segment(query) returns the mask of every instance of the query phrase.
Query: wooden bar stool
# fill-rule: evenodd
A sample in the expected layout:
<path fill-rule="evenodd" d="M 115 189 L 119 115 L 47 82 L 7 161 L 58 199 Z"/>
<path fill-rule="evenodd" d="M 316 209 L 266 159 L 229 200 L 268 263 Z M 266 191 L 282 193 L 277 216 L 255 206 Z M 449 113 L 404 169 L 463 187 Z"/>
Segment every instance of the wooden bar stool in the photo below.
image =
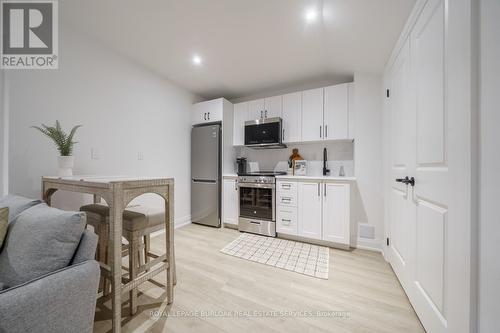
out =
<path fill-rule="evenodd" d="M 133 280 L 143 273 L 147 272 L 154 266 L 159 263 L 167 260 L 166 255 L 169 244 L 166 244 L 165 251 L 161 256 L 151 252 L 150 247 L 150 237 L 151 233 L 165 229 L 164 213 L 163 209 L 137 205 L 135 206 L 127 207 L 123 214 L 123 238 L 127 239 L 128 245 L 123 245 L 122 255 L 129 257 L 128 273 L 129 281 Z M 87 223 L 92 226 L 99 238 L 98 243 L 97 260 L 101 263 L 102 273 L 103 271 L 101 283 L 103 294 L 106 295 L 108 291 L 110 279 L 109 268 L 109 207 L 102 204 L 91 204 L 80 207 L 80 211 L 85 212 L 87 216 Z M 137 286 L 130 290 L 130 312 L 133 316 L 137 311 Z M 174 251 L 173 274 L 174 285 L 176 283 L 175 262 L 175 253 Z"/>

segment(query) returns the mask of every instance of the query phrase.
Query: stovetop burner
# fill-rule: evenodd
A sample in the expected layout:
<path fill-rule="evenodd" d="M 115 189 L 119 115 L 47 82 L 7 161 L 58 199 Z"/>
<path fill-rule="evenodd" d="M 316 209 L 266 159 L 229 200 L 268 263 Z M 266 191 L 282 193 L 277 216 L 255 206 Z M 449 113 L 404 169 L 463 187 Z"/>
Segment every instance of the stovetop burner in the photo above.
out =
<path fill-rule="evenodd" d="M 267 176 L 271 177 L 275 176 L 284 175 L 288 174 L 286 172 L 268 171 L 259 171 L 257 172 L 253 172 L 239 173 L 238 176 Z"/>

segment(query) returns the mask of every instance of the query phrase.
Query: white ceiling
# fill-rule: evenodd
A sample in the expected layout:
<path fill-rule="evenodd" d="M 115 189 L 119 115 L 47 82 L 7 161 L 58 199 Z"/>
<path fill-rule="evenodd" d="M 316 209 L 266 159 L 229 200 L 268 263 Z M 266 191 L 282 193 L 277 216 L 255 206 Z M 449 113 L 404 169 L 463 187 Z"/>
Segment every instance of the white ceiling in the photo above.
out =
<path fill-rule="evenodd" d="M 225 97 L 231 99 L 320 80 L 348 80 L 356 71 L 380 74 L 416 0 L 146 0 L 77 0 L 59 2 L 63 20 L 131 59 L 164 76 L 175 83 L 205 98 Z M 305 10 L 312 6 L 323 10 L 316 22 L 307 25 L 304 19 Z M 194 54 L 200 55 L 203 60 L 202 66 L 194 66 L 191 59 Z"/>

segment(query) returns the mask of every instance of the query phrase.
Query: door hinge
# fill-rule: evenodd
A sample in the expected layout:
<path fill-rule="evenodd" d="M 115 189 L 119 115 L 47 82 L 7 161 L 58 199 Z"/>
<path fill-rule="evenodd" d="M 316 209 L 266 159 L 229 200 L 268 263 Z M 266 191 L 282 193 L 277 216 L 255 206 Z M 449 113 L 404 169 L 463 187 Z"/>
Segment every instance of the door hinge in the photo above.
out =
<path fill-rule="evenodd" d="M 386 241 L 387 246 L 389 246 L 390 242 L 388 237 L 387 236 Z"/>
<path fill-rule="evenodd" d="M 390 90 L 388 89 L 386 89 L 386 97 L 389 98 L 390 96 Z"/>

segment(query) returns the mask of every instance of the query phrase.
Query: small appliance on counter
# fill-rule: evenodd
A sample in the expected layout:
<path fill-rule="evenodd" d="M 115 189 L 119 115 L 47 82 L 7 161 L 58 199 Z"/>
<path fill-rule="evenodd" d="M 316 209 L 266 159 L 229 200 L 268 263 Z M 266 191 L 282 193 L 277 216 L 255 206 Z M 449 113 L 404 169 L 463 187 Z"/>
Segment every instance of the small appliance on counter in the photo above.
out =
<path fill-rule="evenodd" d="M 237 175 L 244 174 L 247 172 L 247 159 L 244 157 L 239 157 L 236 159 L 237 165 Z"/>

